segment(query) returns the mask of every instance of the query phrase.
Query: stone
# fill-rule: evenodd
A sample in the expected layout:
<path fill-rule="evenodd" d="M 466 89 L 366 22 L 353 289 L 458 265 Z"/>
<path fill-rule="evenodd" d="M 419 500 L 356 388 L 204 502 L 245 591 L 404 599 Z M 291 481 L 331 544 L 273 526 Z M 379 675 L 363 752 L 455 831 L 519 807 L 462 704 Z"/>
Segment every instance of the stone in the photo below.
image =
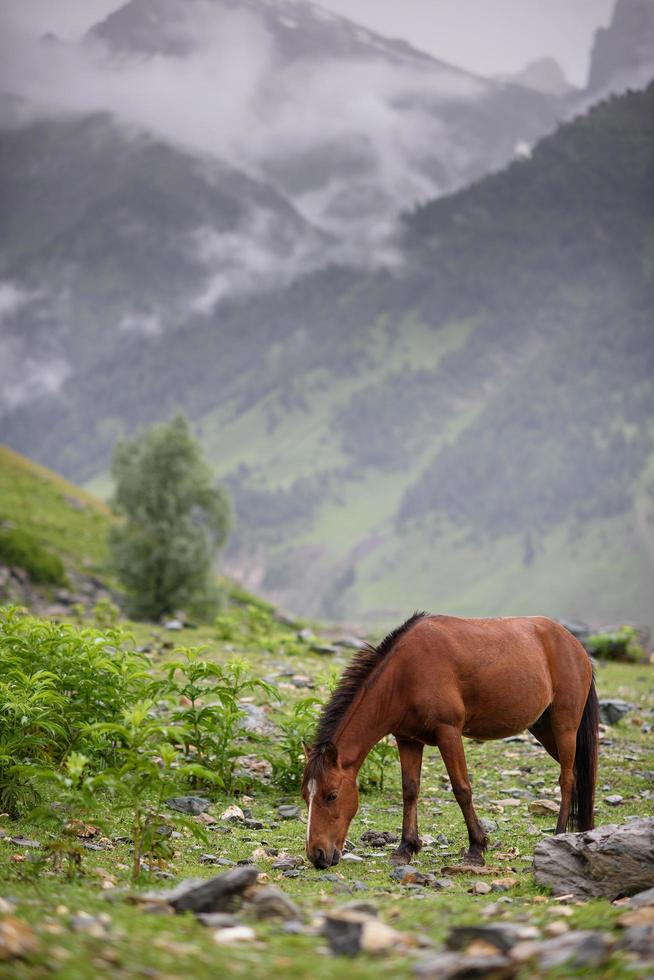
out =
<path fill-rule="evenodd" d="M 601 699 L 599 703 L 600 719 L 603 724 L 608 725 L 614 725 L 623 718 L 633 709 L 633 705 L 621 699 Z"/>
<path fill-rule="evenodd" d="M 208 865 L 219 864 L 226 860 L 217 855 L 209 853 L 205 853 L 207 854 L 202 854 L 199 858 L 199 863 Z M 230 865 L 235 862 L 229 862 Z"/>
<path fill-rule="evenodd" d="M 506 957 L 499 954 L 495 955 L 468 955 L 452 952 L 446 952 L 431 957 L 418 963 L 414 968 L 415 975 L 426 980 L 470 980 L 474 978 L 486 978 L 486 980 L 507 980 L 515 975 L 517 971 L 517 965 Z"/>
<path fill-rule="evenodd" d="M 492 946 L 495 950 L 503 953 L 507 952 L 520 942 L 539 938 L 538 930 L 531 926 L 505 922 L 488 925 L 475 925 L 455 927 L 451 930 L 446 939 L 446 947 L 451 950 L 464 950 L 474 941 L 480 940 Z"/>
<path fill-rule="evenodd" d="M 635 954 L 642 960 L 648 963 L 654 963 L 654 925 L 633 926 L 626 930 L 619 943 L 619 948 L 623 949 Z"/>
<path fill-rule="evenodd" d="M 364 900 L 352 900 L 338 907 L 337 912 L 348 912 L 352 911 L 361 913 L 373 918 L 378 916 L 378 909 L 372 902 Z"/>
<path fill-rule="evenodd" d="M 190 796 L 170 797 L 165 802 L 168 807 L 178 812 L 195 816 L 203 813 L 212 805 L 209 800 L 197 796 L 189 795 Z"/>
<path fill-rule="evenodd" d="M 260 821 L 250 818 L 244 818 L 244 824 L 248 829 L 255 830 L 260 830 L 264 828 L 264 824 Z"/>
<path fill-rule="evenodd" d="M 39 939 L 30 925 L 12 915 L 4 915 L 0 921 L 0 961 L 23 958 L 37 952 L 39 947 Z"/>
<path fill-rule="evenodd" d="M 226 913 L 199 913 L 197 916 L 198 921 L 208 928 L 220 929 L 234 926 L 239 924 L 237 918 L 233 915 Z"/>
<path fill-rule="evenodd" d="M 558 815 L 560 807 L 558 803 L 545 799 L 537 799 L 530 802 L 528 807 L 529 812 L 536 815 L 545 815 L 549 816 L 553 814 Z"/>
<path fill-rule="evenodd" d="M 353 853 L 344 853 L 342 856 L 342 861 L 347 862 L 354 863 L 363 862 L 364 858 L 360 856 Z"/>
<path fill-rule="evenodd" d="M 326 937 L 332 952 L 338 955 L 355 955 L 362 951 L 370 953 L 382 953 L 402 943 L 404 938 L 402 934 L 381 922 L 375 917 L 354 909 L 341 908 L 327 914 L 322 932 Z"/>
<path fill-rule="evenodd" d="M 492 891 L 491 885 L 486 882 L 482 881 L 475 881 L 469 890 L 472 894 L 477 895 L 483 895 L 488 894 Z"/>
<path fill-rule="evenodd" d="M 537 884 L 551 888 L 555 895 L 569 894 L 576 898 L 605 897 L 612 900 L 622 895 L 632 895 L 654 886 L 654 818 L 635 819 L 624 825 L 611 824 L 583 833 L 567 833 L 541 840 L 536 846 L 534 854 L 534 871 Z"/>
<path fill-rule="evenodd" d="M 410 865 L 398 865 L 391 870 L 390 875 L 393 880 L 398 881 L 402 884 L 427 885 L 433 885 L 437 880 L 435 874 L 422 872 L 414 866 Z"/>
<path fill-rule="evenodd" d="M 654 906 L 654 887 L 653 887 L 637 893 L 628 899 L 628 907 L 636 909 L 647 906 Z"/>
<path fill-rule="evenodd" d="M 237 897 L 256 882 L 259 873 L 255 866 L 243 866 L 234 869 L 200 883 L 195 879 L 183 882 L 164 899 L 178 912 L 191 911 L 195 913 L 206 913 L 228 911 Z"/>
<path fill-rule="evenodd" d="M 360 947 L 363 952 L 374 954 L 379 954 L 385 952 L 402 943 L 403 939 L 402 935 L 389 926 L 375 919 L 364 922 L 360 943 Z"/>
<path fill-rule="evenodd" d="M 245 822 L 245 816 L 243 811 L 239 806 L 232 804 L 223 811 L 220 816 L 220 821 L 231 822 Z"/>
<path fill-rule="evenodd" d="M 610 806 L 619 806 L 623 801 L 623 797 L 618 794 L 614 794 L 608 796 L 604 798 L 604 802 Z"/>
<path fill-rule="evenodd" d="M 357 650 L 365 648 L 367 645 L 365 641 L 354 635 L 347 635 L 337 639 L 334 641 L 336 645 L 344 648 Z"/>
<path fill-rule="evenodd" d="M 322 643 L 324 644 L 312 644 L 311 649 L 312 651 L 321 655 L 334 655 L 339 653 L 339 647 L 331 644 Z"/>
<path fill-rule="evenodd" d="M 292 870 L 304 866 L 304 860 L 301 856 L 281 855 L 272 863 L 273 870 L 274 869 L 286 871 L 287 870 Z"/>
<path fill-rule="evenodd" d="M 604 934 L 595 931 L 581 930 L 573 932 L 569 932 L 559 937 L 544 941 L 538 948 L 537 958 L 541 969 L 546 970 L 554 969 L 565 964 L 567 968 L 578 970 L 600 967 L 609 956 L 611 949 L 610 941 Z"/>
<path fill-rule="evenodd" d="M 19 836 L 14 836 L 10 838 L 11 843 L 15 845 L 31 849 L 37 849 L 41 847 L 40 841 Z"/>
<path fill-rule="evenodd" d="M 244 714 L 240 720 L 240 724 L 243 729 L 254 734 L 269 736 L 275 734 L 275 729 L 267 717 L 265 707 L 245 701 L 238 701 L 238 708 Z"/>
<path fill-rule="evenodd" d="M 479 822 L 483 829 L 487 833 L 491 833 L 497 831 L 499 828 L 497 821 L 487 818 L 481 818 Z"/>
<path fill-rule="evenodd" d="M 75 932 L 83 932 L 95 938 L 103 938 L 107 937 L 111 923 L 110 918 L 105 912 L 97 916 L 93 916 L 83 910 L 71 917 L 70 923 L 71 929 Z"/>
<path fill-rule="evenodd" d="M 163 624 L 165 629 L 172 631 L 178 631 L 183 629 L 184 625 L 182 621 L 176 618 L 168 620 Z"/>
<path fill-rule="evenodd" d="M 256 937 L 254 930 L 250 927 L 242 925 L 237 925 L 219 929 L 214 933 L 214 941 L 219 944 L 224 945 L 235 943 L 255 941 Z"/>
<path fill-rule="evenodd" d="M 292 900 L 279 888 L 273 885 L 268 885 L 249 892 L 247 898 L 259 918 L 280 918 L 288 920 L 301 918 L 301 912 Z"/>
<path fill-rule="evenodd" d="M 636 909 L 630 910 L 619 917 L 617 921 L 619 926 L 624 928 L 628 927 L 643 926 L 654 926 L 654 906 L 644 906 Z"/>
<path fill-rule="evenodd" d="M 300 816 L 300 807 L 296 805 L 282 805 L 277 807 L 277 812 L 280 817 L 285 820 L 296 819 Z"/>
<path fill-rule="evenodd" d="M 360 838 L 361 843 L 374 848 L 382 848 L 386 846 L 398 843 L 400 838 L 398 834 L 387 831 L 380 831 L 368 830 L 363 833 Z"/>

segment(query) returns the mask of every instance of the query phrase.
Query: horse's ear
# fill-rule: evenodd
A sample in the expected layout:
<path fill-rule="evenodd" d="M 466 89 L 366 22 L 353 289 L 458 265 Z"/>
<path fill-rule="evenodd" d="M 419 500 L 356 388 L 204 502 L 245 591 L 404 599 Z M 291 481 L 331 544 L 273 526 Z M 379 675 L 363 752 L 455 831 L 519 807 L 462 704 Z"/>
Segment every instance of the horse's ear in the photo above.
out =
<path fill-rule="evenodd" d="M 302 740 L 302 746 L 305 758 L 308 763 L 311 755 L 311 749 L 306 741 Z"/>
<path fill-rule="evenodd" d="M 325 760 L 329 766 L 336 766 L 338 762 L 338 751 L 336 747 L 332 742 L 328 742 L 324 748 L 324 754 Z"/>

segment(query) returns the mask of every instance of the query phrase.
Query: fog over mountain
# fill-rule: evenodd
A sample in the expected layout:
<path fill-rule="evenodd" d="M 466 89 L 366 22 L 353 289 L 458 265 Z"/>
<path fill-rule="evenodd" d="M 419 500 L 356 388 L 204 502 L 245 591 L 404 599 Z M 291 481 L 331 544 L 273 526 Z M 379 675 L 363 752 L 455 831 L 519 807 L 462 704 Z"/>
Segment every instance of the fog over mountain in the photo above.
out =
<path fill-rule="evenodd" d="M 82 45 L 10 41 L 3 52 L 3 85 L 30 100 L 79 111 L 107 111 L 187 148 L 215 156 L 235 167 L 274 181 L 308 219 L 341 236 L 355 259 L 378 247 L 377 258 L 383 256 L 396 214 L 403 208 L 455 188 L 508 161 L 517 142 L 529 142 L 553 125 L 560 113 L 555 101 L 519 88 L 489 82 L 435 60 L 404 43 L 384 39 L 316 6 L 284 0 L 267 3 L 262 0 L 132 0 L 91 31 Z"/>
<path fill-rule="evenodd" d="M 521 575 L 537 575 L 552 612 L 583 613 L 599 595 L 605 607 L 641 616 L 650 564 L 651 435 L 651 90 L 614 98 L 576 121 L 598 99 L 648 78 L 648 0 L 619 0 L 611 25 L 595 46 L 591 74 L 598 88 L 568 92 L 551 62 L 509 82 L 483 79 L 300 0 L 130 0 L 75 43 L 13 36 L 2 48 L 0 177 L 5 203 L 0 219 L 0 414 L 8 443 L 80 481 L 103 478 L 116 437 L 182 409 L 193 419 L 216 470 L 233 494 L 239 523 L 228 555 L 229 569 L 280 601 L 308 613 L 382 620 L 436 588 L 450 609 L 508 611 L 527 606 Z M 625 540 L 639 553 L 624 591 L 611 598 L 611 568 Z M 568 560 L 575 548 L 578 584 L 551 574 Z"/>

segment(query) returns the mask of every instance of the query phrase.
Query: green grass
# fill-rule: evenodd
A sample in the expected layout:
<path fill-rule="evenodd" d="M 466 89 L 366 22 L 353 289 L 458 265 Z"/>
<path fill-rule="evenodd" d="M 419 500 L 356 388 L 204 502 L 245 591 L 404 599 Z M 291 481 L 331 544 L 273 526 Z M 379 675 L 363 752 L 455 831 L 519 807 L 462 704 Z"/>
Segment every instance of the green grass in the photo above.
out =
<path fill-rule="evenodd" d="M 240 917 L 256 931 L 256 943 L 222 948 L 191 916 L 168 917 L 149 914 L 129 903 L 130 844 L 116 841 L 110 849 L 85 856 L 85 875 L 75 883 L 49 872 L 33 883 L 21 879 L 22 866 L 11 858 L 27 851 L 0 838 L 1 893 L 16 902 L 16 915 L 35 926 L 41 950 L 24 961 L 0 964 L 0 975 L 34 980 L 53 974 L 74 980 L 105 976 L 140 977 L 151 971 L 164 978 L 181 976 L 339 977 L 345 968 L 352 977 L 409 977 L 420 952 L 394 953 L 379 959 L 364 955 L 346 963 L 328 953 L 324 939 L 308 932 L 293 937 L 285 933 L 279 923 L 260 923 L 245 909 Z M 340 863 L 335 881 L 305 865 L 299 878 L 283 878 L 266 859 L 256 864 L 300 906 L 305 920 L 355 897 L 374 901 L 382 919 L 402 931 L 427 936 L 438 948 L 452 925 L 478 922 L 485 907 L 495 903 L 499 895 L 473 896 L 467 890 L 476 876 L 453 876 L 454 886 L 445 893 L 409 889 L 392 882 L 387 853 L 367 851 L 358 841 L 365 828 L 398 830 L 401 822 L 399 764 L 390 765 L 385 792 L 366 793 L 349 834 L 359 853 L 372 855 L 359 864 Z M 498 905 L 488 920 L 528 921 L 543 928 L 555 918 L 557 905 L 532 880 L 531 859 L 535 842 L 550 831 L 551 818 L 528 815 L 526 801 L 501 813 L 493 801 L 505 798 L 509 789 L 543 780 L 532 792 L 554 799 L 559 769 L 531 739 L 516 743 L 465 743 L 478 814 L 498 821 L 487 860 L 499 877 L 512 876 L 518 881 L 506 894 L 511 903 Z M 309 645 L 296 641 L 294 628 L 275 622 L 268 607 L 235 590 L 226 612 L 229 640 L 218 641 L 209 626 L 174 632 L 132 623 L 135 644 L 149 646 L 153 672 L 158 674 L 173 655 L 173 644 L 205 645 L 209 657 L 221 662 L 241 654 L 259 675 L 273 680 L 282 702 L 268 709 L 268 717 L 275 723 L 309 692 L 326 698 L 330 674 L 346 664 L 347 654 L 326 658 L 311 652 Z M 649 665 L 608 664 L 597 669 L 600 695 L 618 695 L 637 705 L 634 714 L 607 732 L 601 745 L 597 823 L 618 822 L 631 814 L 651 815 L 651 800 L 641 794 L 653 788 L 644 773 L 654 768 L 652 737 L 641 733 L 640 724 L 651 707 L 652 669 Z M 175 845 L 175 856 L 162 867 L 178 880 L 188 876 L 208 877 L 220 871 L 198 863 L 205 851 L 235 861 L 249 857 L 258 846 L 272 846 L 298 856 L 304 853 L 304 820 L 280 821 L 275 808 L 282 802 L 300 800 L 254 782 L 246 798 L 236 797 L 265 827 L 257 832 L 236 824 L 209 831 L 209 843 L 199 845 L 185 830 Z M 426 847 L 413 863 L 430 872 L 455 863 L 465 842 L 464 823 L 446 781 L 439 755 L 432 748 L 426 755 L 419 814 L 422 833 L 447 836 L 448 845 Z M 614 929 L 619 910 L 604 901 L 572 904 L 571 927 Z M 110 916 L 109 935 L 103 939 L 71 931 L 70 918 L 79 911 Z M 1 818 L 0 827 L 7 834 L 43 838 L 44 830 L 26 818 L 16 823 Z M 607 966 L 591 974 L 612 980 L 633 975 L 624 956 L 615 953 Z M 127 821 L 107 805 L 103 814 L 110 841 L 127 833 Z M 312 691 L 290 685 L 290 673 L 308 675 L 314 685 Z M 212 791 L 213 812 L 218 815 L 233 799 Z M 619 808 L 607 806 L 604 797 L 619 792 L 625 799 Z M 145 875 L 137 890 L 168 885 Z M 103 890 L 101 873 L 113 875 L 116 887 Z M 253 744 L 246 751 L 260 756 L 266 746 Z"/>
<path fill-rule="evenodd" d="M 28 534 L 41 545 L 77 568 L 96 569 L 102 566 L 106 559 L 106 536 L 111 516 L 109 509 L 104 503 L 45 468 L 41 467 L 0 444 L 0 519 Z"/>

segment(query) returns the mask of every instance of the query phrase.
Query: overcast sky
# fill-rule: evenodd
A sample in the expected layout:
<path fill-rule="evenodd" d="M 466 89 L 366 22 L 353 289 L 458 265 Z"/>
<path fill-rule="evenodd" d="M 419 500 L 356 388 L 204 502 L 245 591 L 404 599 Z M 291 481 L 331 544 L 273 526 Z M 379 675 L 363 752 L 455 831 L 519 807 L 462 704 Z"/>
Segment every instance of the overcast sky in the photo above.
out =
<path fill-rule="evenodd" d="M 490 75 L 517 71 L 530 61 L 548 55 L 557 58 L 571 82 L 582 86 L 585 82 L 594 31 L 610 21 L 614 0 L 322 0 L 322 5 L 389 36 L 400 37 L 442 59 L 481 74 Z M 125 0 L 0 0 L 0 12 L 22 26 L 38 33 L 52 31 L 63 37 L 77 36 L 112 10 L 122 5 Z"/>

